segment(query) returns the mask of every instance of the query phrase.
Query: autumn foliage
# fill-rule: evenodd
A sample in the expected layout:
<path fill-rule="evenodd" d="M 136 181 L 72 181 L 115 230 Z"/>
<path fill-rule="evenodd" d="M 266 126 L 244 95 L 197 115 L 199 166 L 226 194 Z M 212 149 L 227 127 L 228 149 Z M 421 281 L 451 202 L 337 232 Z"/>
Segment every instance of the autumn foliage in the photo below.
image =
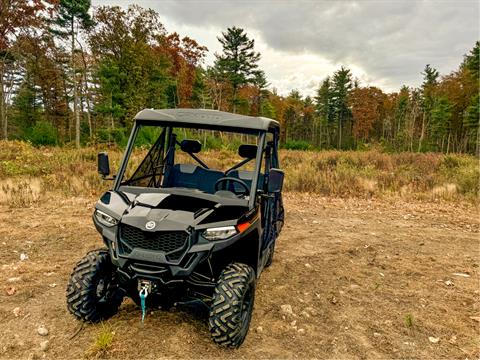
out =
<path fill-rule="evenodd" d="M 348 67 L 343 66 L 320 83 L 314 96 L 304 96 L 294 89 L 288 94 L 278 94 L 259 65 L 261 54 L 255 50 L 255 40 L 243 29 L 233 26 L 219 34 L 218 40 L 222 48 L 211 65 L 204 64 L 208 49 L 191 38 L 166 29 L 155 11 L 135 5 L 124 8 L 117 6 L 101 6 L 91 9 L 90 0 L 2 0 L 0 10 L 0 111 L 1 137 L 62 145 L 73 142 L 76 146 L 97 143 L 125 143 L 133 116 L 142 108 L 206 108 L 277 119 L 282 124 L 281 145 L 292 149 L 360 149 L 379 147 L 391 151 L 479 152 L 479 45 L 478 41 L 456 70 L 443 76 L 432 66 L 427 65 L 422 72 L 423 82 L 419 88 L 404 86 L 397 92 L 387 93 L 378 88 L 360 83 Z M 41 140 L 40 129 L 48 134 Z"/>

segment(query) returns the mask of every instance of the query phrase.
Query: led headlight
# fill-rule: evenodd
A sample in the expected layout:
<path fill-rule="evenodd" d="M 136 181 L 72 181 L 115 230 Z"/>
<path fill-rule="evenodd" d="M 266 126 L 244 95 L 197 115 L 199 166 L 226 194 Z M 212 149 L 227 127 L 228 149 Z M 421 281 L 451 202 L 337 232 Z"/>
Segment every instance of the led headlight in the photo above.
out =
<path fill-rule="evenodd" d="M 99 210 L 95 210 L 95 213 L 94 213 L 97 220 L 102 224 L 108 227 L 110 227 L 116 225 L 118 222 L 118 220 L 117 220 L 111 216 Z"/>
<path fill-rule="evenodd" d="M 208 240 L 221 240 L 226 239 L 232 236 L 237 234 L 238 232 L 235 226 L 224 226 L 226 227 L 207 228 L 203 233 L 203 237 Z"/>

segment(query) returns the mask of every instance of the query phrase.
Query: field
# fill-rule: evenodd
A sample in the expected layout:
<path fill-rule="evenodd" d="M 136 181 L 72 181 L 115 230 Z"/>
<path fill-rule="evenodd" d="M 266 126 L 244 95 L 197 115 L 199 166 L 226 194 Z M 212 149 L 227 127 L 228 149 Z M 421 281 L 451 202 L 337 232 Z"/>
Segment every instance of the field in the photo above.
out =
<path fill-rule="evenodd" d="M 99 180 L 95 173 L 95 149 L 85 149 L 80 152 L 52 148 L 34 149 L 24 143 L 0 143 L 0 246 L 2 253 L 0 280 L 0 317 L 1 321 L 0 358 L 211 358 L 443 358 L 474 359 L 480 356 L 479 328 L 480 318 L 479 264 L 478 165 L 476 159 L 464 156 L 444 156 L 435 154 L 325 153 L 281 152 L 287 175 L 286 224 L 280 237 L 273 265 L 263 273 L 258 283 L 255 310 L 249 335 L 241 348 L 234 351 L 217 348 L 209 339 L 203 313 L 199 309 L 185 308 L 149 313 L 144 326 L 140 322 L 140 310 L 129 300 L 125 301 L 118 315 L 103 324 L 83 326 L 67 313 L 65 302 L 65 287 L 72 267 L 86 252 L 102 245 L 90 219 L 97 195 L 110 185 Z M 217 153 L 210 161 L 229 162 L 229 154 Z M 43 324 L 49 335 L 40 336 L 37 329 Z M 115 164 L 119 157 L 118 151 L 111 154 Z M 307 173 L 316 167 L 316 174 Z"/>

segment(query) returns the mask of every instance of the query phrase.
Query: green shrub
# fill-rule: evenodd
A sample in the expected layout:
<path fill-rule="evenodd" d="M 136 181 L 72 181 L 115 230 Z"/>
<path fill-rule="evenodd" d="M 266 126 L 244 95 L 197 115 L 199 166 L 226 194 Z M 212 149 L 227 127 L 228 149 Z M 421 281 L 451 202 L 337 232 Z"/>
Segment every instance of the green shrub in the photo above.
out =
<path fill-rule="evenodd" d="M 56 130 L 52 124 L 46 121 L 38 121 L 33 127 L 27 130 L 26 135 L 26 140 L 30 141 L 34 145 L 57 145 L 57 134 Z"/>
<path fill-rule="evenodd" d="M 121 147 L 125 147 L 128 141 L 127 128 L 117 128 L 113 129 L 109 128 L 102 128 L 97 130 L 96 134 L 98 143 L 106 143 L 113 142 Z"/>
<path fill-rule="evenodd" d="M 312 145 L 306 141 L 300 140 L 287 140 L 282 146 L 282 148 L 284 148 L 288 150 L 303 150 L 303 151 L 312 149 Z"/>

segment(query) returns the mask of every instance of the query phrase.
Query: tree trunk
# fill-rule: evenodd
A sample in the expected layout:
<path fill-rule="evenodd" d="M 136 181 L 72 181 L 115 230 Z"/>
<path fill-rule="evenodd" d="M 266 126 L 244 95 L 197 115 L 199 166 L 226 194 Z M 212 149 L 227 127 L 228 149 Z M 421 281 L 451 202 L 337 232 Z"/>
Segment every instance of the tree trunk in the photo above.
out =
<path fill-rule="evenodd" d="M 89 135 L 90 141 L 93 137 L 93 132 L 91 118 L 90 108 L 89 91 L 87 73 L 87 63 L 85 58 L 85 54 L 83 50 L 83 48 L 81 48 L 82 59 L 84 67 L 83 72 L 83 77 L 85 94 L 85 98 L 87 110 L 86 115 L 87 113 L 87 118 L 89 129 Z"/>
<path fill-rule="evenodd" d="M 233 87 L 233 113 L 236 113 L 236 99 L 237 87 L 235 84 Z"/>
<path fill-rule="evenodd" d="M 478 126 L 477 129 L 476 140 L 475 153 L 477 157 L 480 157 L 480 126 Z"/>
<path fill-rule="evenodd" d="M 75 145 L 78 150 L 80 147 L 80 115 L 78 111 L 78 93 L 76 77 L 75 60 L 75 52 L 74 54 L 75 46 L 74 20 L 72 18 L 71 27 L 72 34 L 71 43 L 71 54 L 72 70 L 73 92 L 74 102 L 73 106 L 75 123 Z"/>
<path fill-rule="evenodd" d="M 2 128 L 2 138 L 7 141 L 8 133 L 8 124 L 6 114 L 6 106 L 4 90 L 4 71 L 5 67 L 3 62 L 0 62 L 0 124 Z"/>
<path fill-rule="evenodd" d="M 422 147 L 422 143 L 424 138 L 425 130 L 425 112 L 422 117 L 422 125 L 421 132 L 419 140 L 418 151 L 416 152 L 420 152 Z"/>
<path fill-rule="evenodd" d="M 110 107 L 111 111 L 110 113 L 111 127 L 111 131 L 109 135 L 109 143 L 111 140 L 111 135 L 113 135 L 113 133 L 115 126 L 113 114 L 113 92 L 111 92 L 110 103 Z"/>
<path fill-rule="evenodd" d="M 342 126 L 341 119 L 339 119 L 338 125 L 339 123 L 338 130 L 338 150 L 341 150 L 342 140 Z"/>

